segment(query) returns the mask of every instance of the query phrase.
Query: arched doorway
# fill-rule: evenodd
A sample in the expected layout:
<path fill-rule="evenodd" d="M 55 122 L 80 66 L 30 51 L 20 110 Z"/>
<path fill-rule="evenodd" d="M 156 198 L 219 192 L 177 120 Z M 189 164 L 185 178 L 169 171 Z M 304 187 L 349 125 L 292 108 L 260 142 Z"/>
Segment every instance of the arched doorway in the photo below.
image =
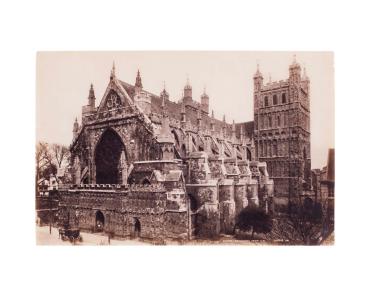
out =
<path fill-rule="evenodd" d="M 135 217 L 134 220 L 134 237 L 140 237 L 141 229 L 141 224 L 138 218 Z"/>
<path fill-rule="evenodd" d="M 100 232 L 104 230 L 105 218 L 102 212 L 101 211 L 97 211 L 95 217 L 95 231 Z"/>
<path fill-rule="evenodd" d="M 95 153 L 96 177 L 96 184 L 118 184 L 125 183 L 124 179 L 126 175 L 124 171 L 127 167 L 126 162 L 126 155 L 123 142 L 117 133 L 111 129 L 107 129 L 103 134 L 96 148 Z"/>

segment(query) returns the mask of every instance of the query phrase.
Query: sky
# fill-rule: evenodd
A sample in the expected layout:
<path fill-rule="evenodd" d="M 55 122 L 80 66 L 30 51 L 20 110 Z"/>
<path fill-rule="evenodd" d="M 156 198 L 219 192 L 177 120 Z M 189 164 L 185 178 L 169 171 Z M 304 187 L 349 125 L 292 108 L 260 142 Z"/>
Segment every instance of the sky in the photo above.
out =
<path fill-rule="evenodd" d="M 182 95 L 183 88 L 188 77 L 193 89 L 193 99 L 199 101 L 205 87 L 210 99 L 210 110 L 214 110 L 216 118 L 222 119 L 224 113 L 228 122 L 244 122 L 253 120 L 253 77 L 258 63 L 264 78 L 264 83 L 271 81 L 284 80 L 288 78 L 288 69 L 295 55 L 298 63 L 305 68 L 311 82 L 310 106 L 311 110 L 311 158 L 312 168 L 321 168 L 326 165 L 328 149 L 334 147 L 334 57 L 332 52 L 267 52 L 237 51 L 233 52 L 219 51 L 123 51 L 119 52 L 38 52 L 37 57 L 36 82 L 36 140 L 67 145 L 71 144 L 73 123 L 76 116 L 81 123 L 81 109 L 87 102 L 90 84 L 93 83 L 98 106 L 109 82 L 110 72 L 114 61 L 118 79 L 134 84 L 137 71 L 139 68 L 144 89 L 158 95 L 165 85 L 171 100 L 178 101 Z"/>

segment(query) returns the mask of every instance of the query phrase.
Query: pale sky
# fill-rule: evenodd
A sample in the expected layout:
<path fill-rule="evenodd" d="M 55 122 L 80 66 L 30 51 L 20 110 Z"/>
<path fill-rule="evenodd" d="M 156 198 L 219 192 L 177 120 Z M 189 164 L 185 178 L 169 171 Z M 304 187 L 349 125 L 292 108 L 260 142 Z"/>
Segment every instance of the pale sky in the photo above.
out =
<path fill-rule="evenodd" d="M 210 110 L 214 110 L 216 118 L 222 119 L 224 113 L 228 122 L 244 122 L 253 120 L 253 77 L 258 62 L 266 84 L 270 75 L 272 81 L 288 79 L 288 66 L 292 63 L 294 53 L 303 70 L 304 65 L 311 82 L 311 150 L 312 168 L 320 168 L 326 165 L 328 148 L 334 148 L 334 75 L 333 54 L 329 52 L 228 52 L 215 51 L 211 52 L 185 51 L 148 51 L 134 52 L 126 51 L 124 52 L 40 52 L 37 57 L 36 140 L 69 145 L 72 139 L 72 129 L 75 116 L 81 123 L 81 106 L 86 105 L 90 86 L 93 82 L 97 101 L 95 105 L 99 104 L 108 84 L 113 61 L 116 66 L 116 77 L 134 85 L 137 69 L 140 69 L 144 89 L 158 95 L 162 89 L 164 81 L 171 100 L 175 101 L 179 100 L 188 76 L 193 89 L 193 99 L 199 101 L 205 87 L 210 99 Z"/>

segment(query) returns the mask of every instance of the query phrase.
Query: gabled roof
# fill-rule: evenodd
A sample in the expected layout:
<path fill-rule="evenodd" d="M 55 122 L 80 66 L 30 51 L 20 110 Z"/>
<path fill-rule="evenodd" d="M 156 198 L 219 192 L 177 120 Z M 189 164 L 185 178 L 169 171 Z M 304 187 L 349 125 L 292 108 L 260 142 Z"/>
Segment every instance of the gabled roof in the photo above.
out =
<path fill-rule="evenodd" d="M 183 173 L 181 170 L 170 170 L 168 174 L 166 175 L 165 180 L 167 182 L 175 182 L 179 181 L 182 177 Z"/>
<path fill-rule="evenodd" d="M 99 112 L 104 109 L 107 103 L 109 93 L 113 90 L 117 93 L 122 104 L 124 104 L 122 100 L 126 100 L 128 101 L 128 105 L 132 105 L 133 101 L 131 96 L 127 91 L 125 87 L 121 84 L 119 80 L 114 79 L 109 82 L 102 99 L 98 107 L 97 111 Z"/>

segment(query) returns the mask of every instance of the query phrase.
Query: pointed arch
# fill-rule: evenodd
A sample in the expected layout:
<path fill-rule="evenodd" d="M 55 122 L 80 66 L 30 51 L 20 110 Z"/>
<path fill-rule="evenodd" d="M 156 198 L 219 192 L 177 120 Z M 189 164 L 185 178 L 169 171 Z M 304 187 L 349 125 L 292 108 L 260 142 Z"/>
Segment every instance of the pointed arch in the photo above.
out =
<path fill-rule="evenodd" d="M 99 210 L 95 213 L 95 231 L 100 232 L 104 230 L 105 220 L 104 214 Z"/>
<path fill-rule="evenodd" d="M 102 134 L 100 138 L 95 147 L 94 154 L 95 167 L 96 175 L 96 184 L 118 184 L 125 183 L 127 176 L 126 169 L 127 171 L 127 154 L 125 146 L 123 141 L 119 134 L 112 128 L 107 128 Z"/>

